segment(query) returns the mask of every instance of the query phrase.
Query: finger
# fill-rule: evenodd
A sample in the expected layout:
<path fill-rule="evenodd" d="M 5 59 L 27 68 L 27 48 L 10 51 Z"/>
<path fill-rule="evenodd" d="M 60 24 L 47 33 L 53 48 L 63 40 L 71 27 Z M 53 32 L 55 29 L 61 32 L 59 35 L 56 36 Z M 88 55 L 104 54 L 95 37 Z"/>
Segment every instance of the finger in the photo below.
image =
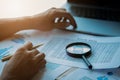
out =
<path fill-rule="evenodd" d="M 31 50 L 33 46 L 31 42 L 27 42 L 23 47 L 26 49 Z"/>
<path fill-rule="evenodd" d="M 38 67 L 41 68 L 45 67 L 46 61 L 45 59 L 43 60 L 42 61 L 38 63 Z"/>
<path fill-rule="evenodd" d="M 64 17 L 63 22 L 71 22 L 65 17 Z"/>
<path fill-rule="evenodd" d="M 29 54 L 33 55 L 31 56 L 35 56 L 40 53 L 39 52 L 37 49 L 33 49 L 29 51 Z"/>
<path fill-rule="evenodd" d="M 57 18 L 59 17 L 55 18 L 54 23 L 56 23 L 61 22 L 62 18 L 63 17 L 59 18 Z"/>
<path fill-rule="evenodd" d="M 66 27 L 70 26 L 70 23 L 68 22 L 58 22 L 60 23 L 56 23 L 53 25 L 57 28 L 65 29 Z"/>
<path fill-rule="evenodd" d="M 46 60 L 44 59 L 39 62 L 38 63 L 38 64 L 45 65 L 46 64 Z"/>
<path fill-rule="evenodd" d="M 74 25 L 72 26 L 77 27 L 76 23 L 73 17 L 70 13 L 63 11 L 61 12 L 56 12 L 54 16 L 55 17 L 65 17 L 70 21 L 71 25 Z"/>
<path fill-rule="evenodd" d="M 61 18 L 58 18 L 57 22 L 62 22 L 66 19 L 63 17 L 59 17 Z"/>
<path fill-rule="evenodd" d="M 64 17 L 63 22 L 67 22 L 67 18 Z"/>
<path fill-rule="evenodd" d="M 43 60 L 35 64 L 36 65 L 34 69 L 36 69 L 34 71 L 38 72 L 40 70 L 45 67 L 46 61 L 44 58 Z"/>
<path fill-rule="evenodd" d="M 35 57 L 34 55 L 34 59 L 37 63 L 38 62 L 44 59 L 45 58 L 45 54 L 44 53 L 41 53 L 37 54 Z"/>
<path fill-rule="evenodd" d="M 61 22 L 62 21 L 62 17 L 60 17 L 57 22 Z"/>

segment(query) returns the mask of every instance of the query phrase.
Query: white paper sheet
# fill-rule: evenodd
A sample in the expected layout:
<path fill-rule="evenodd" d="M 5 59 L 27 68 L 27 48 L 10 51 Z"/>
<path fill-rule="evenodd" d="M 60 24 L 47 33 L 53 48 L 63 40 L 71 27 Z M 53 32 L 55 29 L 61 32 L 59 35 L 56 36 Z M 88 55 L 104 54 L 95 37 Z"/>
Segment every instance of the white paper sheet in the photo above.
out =
<path fill-rule="evenodd" d="M 46 59 L 51 62 L 65 65 L 74 67 L 87 68 L 86 64 L 84 63 L 82 59 L 78 59 L 70 57 L 67 54 L 66 56 L 65 48 L 69 43 L 78 42 L 84 42 L 90 44 L 92 48 L 92 54 L 88 59 L 91 63 L 92 64 L 94 69 L 100 69 L 111 68 L 115 68 L 120 66 L 119 57 L 120 59 L 120 53 L 119 55 L 120 49 L 120 37 L 102 37 L 86 35 L 74 33 L 62 31 L 56 30 L 57 31 L 49 32 L 48 31 L 46 38 L 42 39 L 44 37 L 42 36 L 41 38 L 41 36 L 37 34 L 36 36 L 29 38 L 27 38 L 33 42 L 33 43 L 37 42 L 39 43 L 41 39 L 45 42 L 44 46 L 40 48 L 37 49 L 43 52 L 45 52 L 46 56 Z M 42 35 L 44 35 L 43 33 Z"/>
<path fill-rule="evenodd" d="M 73 67 L 87 68 L 86 64 L 84 63 L 82 59 L 78 59 L 70 57 L 67 54 L 66 56 L 65 48 L 69 43 L 76 42 L 84 42 L 90 44 L 92 47 L 92 54 L 88 59 L 92 64 L 94 69 L 100 69 L 111 68 L 115 68 L 120 66 L 119 57 L 120 59 L 120 53 L 119 55 L 120 49 L 120 37 L 108 37 L 92 36 L 88 35 L 80 34 L 69 32 L 58 30 L 52 30 L 54 31 L 46 32 L 36 31 L 29 32 L 27 33 L 26 31 L 20 39 L 16 40 L 13 39 L 9 41 L 1 42 L 1 49 L 8 48 L 10 47 L 10 45 L 14 47 L 11 51 L 13 52 L 24 43 L 28 41 L 30 41 L 35 45 L 42 43 L 44 43 L 45 44 L 41 47 L 37 49 L 45 53 L 47 61 L 54 63 L 61 64 Z M 6 46 L 4 48 L 4 44 L 5 42 Z M 8 43 L 10 44 L 9 46 L 7 45 Z"/>
<path fill-rule="evenodd" d="M 57 77 L 62 74 L 67 70 L 70 68 L 70 67 L 58 64 L 51 63 L 47 63 L 46 66 L 46 67 L 39 71 L 39 73 L 32 79 L 35 80 L 53 80 Z"/>
<path fill-rule="evenodd" d="M 62 77 L 56 80 L 120 80 L 120 69 L 115 69 L 101 70 L 94 70 L 94 71 L 82 69 L 77 69 L 69 73 L 65 76 Z"/>

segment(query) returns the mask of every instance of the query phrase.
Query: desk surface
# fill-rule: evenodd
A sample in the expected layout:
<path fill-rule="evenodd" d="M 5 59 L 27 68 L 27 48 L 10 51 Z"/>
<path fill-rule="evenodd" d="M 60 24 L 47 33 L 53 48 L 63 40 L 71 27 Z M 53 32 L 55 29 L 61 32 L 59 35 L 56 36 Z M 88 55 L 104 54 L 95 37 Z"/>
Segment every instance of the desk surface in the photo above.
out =
<path fill-rule="evenodd" d="M 80 34 L 76 34 L 60 30 L 55 30 L 48 32 L 36 31 L 33 30 L 29 31 L 23 31 L 23 32 L 20 37 L 11 38 L 11 39 L 1 42 L 0 43 L 0 51 L 2 55 L 2 56 L 8 53 L 15 53 L 13 52 L 17 49 L 28 40 L 30 41 L 35 45 L 39 43 L 44 43 L 46 44 L 41 47 L 43 48 L 38 48 L 38 50 L 43 52 L 46 54 L 46 58 L 47 62 L 46 67 L 37 74 L 33 80 L 73 80 L 113 80 L 120 80 L 120 68 L 118 69 L 110 69 L 110 66 L 114 65 L 115 64 L 119 65 L 120 62 L 119 61 L 120 55 L 119 57 L 120 47 L 120 37 L 116 38 L 110 37 L 99 37 L 86 35 Z M 81 59 L 74 59 L 67 56 L 66 55 L 64 48 L 68 43 L 73 41 L 79 41 L 77 40 L 86 42 L 92 45 L 95 50 L 94 52 L 95 52 L 93 57 L 91 56 L 89 60 L 90 60 L 95 63 L 98 63 L 98 67 L 104 67 L 104 69 L 100 69 L 100 68 L 95 70 L 79 69 L 84 65 L 85 66 L 86 66 Z M 0 74 L 2 70 L 5 63 L 0 62 Z M 56 44 L 58 41 L 59 39 L 59 43 L 56 45 Z M 80 68 L 75 67 L 78 65 Z M 105 68 L 105 66 L 109 66 Z M 9 42 L 9 47 L 8 45 Z M 112 48 L 114 47 L 115 49 Z M 56 63 L 58 64 L 53 64 Z M 76 66 L 74 65 L 77 64 Z M 67 65 L 69 66 L 64 66 Z M 79 76 L 77 75 L 80 74 Z M 56 46 L 54 46 L 55 44 Z M 49 59 L 48 57 L 49 55 Z M 64 64 L 63 62 L 64 60 Z M 83 63 L 83 65 L 81 64 Z M 108 67 L 109 69 L 107 69 Z M 68 39 L 68 42 L 67 41 Z M 48 47 L 49 46 L 51 47 Z M 103 52 L 100 52 L 101 51 Z M 112 54 L 113 53 L 115 54 Z M 103 65 L 100 65 L 101 64 Z"/>
<path fill-rule="evenodd" d="M 65 0 L 0 0 L 0 18 L 7 18 L 14 17 L 27 16 L 39 13 L 44 11 L 48 9 L 48 8 L 55 7 L 60 7 L 67 1 Z"/>

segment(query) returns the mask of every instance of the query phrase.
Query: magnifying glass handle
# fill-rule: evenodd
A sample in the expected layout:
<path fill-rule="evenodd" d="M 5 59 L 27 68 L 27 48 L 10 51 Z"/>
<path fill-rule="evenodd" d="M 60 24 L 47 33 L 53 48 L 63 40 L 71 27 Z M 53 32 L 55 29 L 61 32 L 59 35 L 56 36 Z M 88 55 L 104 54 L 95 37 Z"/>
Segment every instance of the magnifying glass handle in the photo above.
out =
<path fill-rule="evenodd" d="M 89 69 L 92 69 L 92 65 L 91 64 L 86 58 L 83 54 L 82 57 L 82 58 L 87 65 Z"/>

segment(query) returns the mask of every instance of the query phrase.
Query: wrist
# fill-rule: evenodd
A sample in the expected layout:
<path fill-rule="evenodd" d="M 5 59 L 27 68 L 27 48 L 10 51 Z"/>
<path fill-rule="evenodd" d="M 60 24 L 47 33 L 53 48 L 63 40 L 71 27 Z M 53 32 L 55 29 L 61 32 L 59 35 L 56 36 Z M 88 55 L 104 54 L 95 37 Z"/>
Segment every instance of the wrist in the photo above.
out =
<path fill-rule="evenodd" d="M 27 29 L 31 29 L 33 24 L 34 24 L 34 18 L 31 16 L 26 16 L 25 18 L 24 16 L 22 20 L 21 18 L 21 25 L 20 23 L 21 27 L 20 25 L 21 28 L 19 28 L 23 30 Z"/>
<path fill-rule="evenodd" d="M 29 16 L 25 17 L 26 27 L 23 29 L 38 29 L 40 21 L 39 22 L 39 17 L 38 17 L 34 15 L 33 16 Z"/>

